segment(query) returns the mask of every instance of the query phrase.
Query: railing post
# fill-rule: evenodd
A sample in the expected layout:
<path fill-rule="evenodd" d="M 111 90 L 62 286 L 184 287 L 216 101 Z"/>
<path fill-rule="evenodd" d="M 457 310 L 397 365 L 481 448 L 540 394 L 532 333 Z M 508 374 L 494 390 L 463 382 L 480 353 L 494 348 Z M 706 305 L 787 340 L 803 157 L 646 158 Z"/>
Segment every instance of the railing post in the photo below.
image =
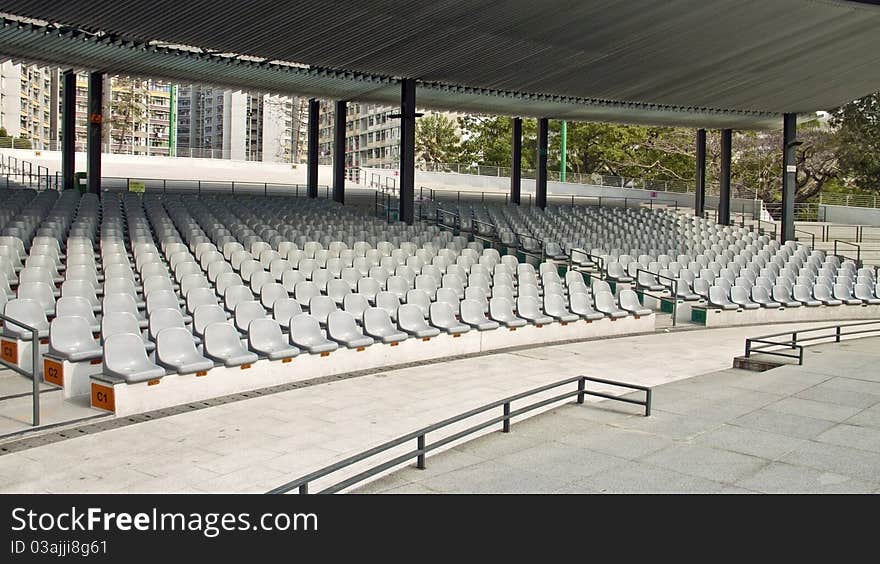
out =
<path fill-rule="evenodd" d="M 841 325 L 840 327 L 839 325 L 835 327 L 836 332 L 835 339 L 835 340 L 838 344 L 841 340 Z"/>
<path fill-rule="evenodd" d="M 751 352 L 751 341 L 750 339 L 746 339 L 745 350 L 745 357 L 749 359 Z"/>
<path fill-rule="evenodd" d="M 510 429 L 510 404 L 511 403 L 507 402 L 503 404 L 503 413 L 504 417 L 502 429 L 502 433 L 509 433 Z"/>
<path fill-rule="evenodd" d="M 40 422 L 40 381 L 39 352 L 40 344 L 37 329 L 32 329 L 32 358 L 33 404 L 33 427 L 39 426 Z"/>
<path fill-rule="evenodd" d="M 578 381 L 578 387 L 577 404 L 583 404 L 585 397 L 584 391 L 585 393 L 585 378 L 581 377 Z"/>
<path fill-rule="evenodd" d="M 302 495 L 305 495 L 309 493 L 308 488 L 308 482 L 304 484 L 300 485 L 298 489 L 298 493 Z"/>
<path fill-rule="evenodd" d="M 417 469 L 426 469 L 425 460 L 425 456 L 424 452 L 425 446 L 425 435 L 424 434 L 417 436 L 417 447 L 420 452 L 417 458 Z"/>
<path fill-rule="evenodd" d="M 645 417 L 651 416 L 652 396 L 652 389 L 648 388 L 646 391 L 645 415 Z"/>
<path fill-rule="evenodd" d="M 797 347 L 797 332 L 793 332 L 792 335 L 792 347 L 793 349 Z"/>

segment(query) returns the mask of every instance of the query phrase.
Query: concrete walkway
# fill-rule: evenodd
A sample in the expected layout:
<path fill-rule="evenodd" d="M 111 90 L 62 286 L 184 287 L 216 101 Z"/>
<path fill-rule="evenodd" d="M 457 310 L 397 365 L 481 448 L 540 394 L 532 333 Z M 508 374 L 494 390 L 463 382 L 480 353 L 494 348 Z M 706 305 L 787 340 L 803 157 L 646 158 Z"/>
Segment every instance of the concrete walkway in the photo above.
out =
<path fill-rule="evenodd" d="M 741 353 L 746 336 L 791 329 L 793 325 L 684 331 L 544 347 L 412 367 L 267 395 L 78 437 L 0 456 L 0 492 L 262 492 L 384 441 L 498 399 L 571 376 L 585 374 L 649 385 L 658 385 L 728 368 L 734 355 Z M 354 468 L 334 476 L 334 482 L 359 470 Z M 649 419 L 653 422 L 663 421 L 662 416 Z M 823 324 L 798 324 L 798 328 Z M 582 409 L 600 414 L 606 411 Z"/>
<path fill-rule="evenodd" d="M 571 403 L 512 426 L 510 435 L 495 433 L 461 445 L 427 460 L 427 470 L 406 468 L 360 488 L 359 493 L 551 493 L 719 493 L 880 493 L 880 338 L 808 347 L 804 367 L 786 366 L 762 373 L 730 369 L 655 387 L 653 416 L 645 419 L 625 404 L 606 402 L 599 408 Z"/>

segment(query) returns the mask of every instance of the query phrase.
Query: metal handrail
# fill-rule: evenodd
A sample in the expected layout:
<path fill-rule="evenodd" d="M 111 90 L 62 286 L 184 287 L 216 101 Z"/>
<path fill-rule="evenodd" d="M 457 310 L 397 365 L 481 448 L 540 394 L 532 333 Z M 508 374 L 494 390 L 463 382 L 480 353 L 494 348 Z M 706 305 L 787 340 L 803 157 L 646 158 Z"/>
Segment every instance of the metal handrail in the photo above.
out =
<path fill-rule="evenodd" d="M 664 285 L 659 281 L 662 279 L 671 281 L 672 320 L 673 328 L 677 325 L 676 317 L 677 317 L 678 290 L 679 280 L 671 277 L 649 271 L 641 268 L 637 268 L 635 280 L 637 290 L 638 289 L 642 289 L 642 294 L 650 296 L 662 301 L 666 296 L 655 295 L 649 292 L 644 292 L 644 287 L 639 280 L 639 274 L 643 272 L 655 277 L 660 285 Z"/>
<path fill-rule="evenodd" d="M 856 248 L 857 253 L 856 254 L 855 262 L 857 267 L 861 268 L 862 264 L 861 257 L 861 247 L 859 244 L 851 242 L 838 240 L 834 239 L 833 254 L 841 258 L 848 259 L 853 258 L 842 254 L 843 253 L 838 253 L 838 244 L 844 245 L 848 245 Z"/>
<path fill-rule="evenodd" d="M 318 493 L 335 493 L 386 470 L 415 459 L 419 469 L 425 469 L 425 455 L 429 452 L 496 424 L 502 423 L 502 433 L 510 432 L 510 420 L 515 417 L 576 395 L 578 404 L 584 404 L 584 395 L 589 395 L 644 406 L 646 418 L 651 413 L 652 391 L 650 387 L 604 379 L 584 376 L 577 376 L 542 386 L 487 404 L 414 431 L 342 460 L 270 490 L 267 494 L 281 494 L 296 490 L 301 494 L 307 494 L 309 483 L 389 450 L 415 440 L 417 444 L 416 449 L 374 466 L 323 490 Z M 499 407 L 503 410 L 502 414 L 429 444 L 425 441 L 428 434 Z M 596 391 L 587 391 L 585 384 L 589 381 L 646 392 L 644 401 L 616 396 Z M 556 395 L 533 403 L 515 410 L 511 410 L 511 403 L 537 394 L 576 382 L 577 390 Z"/>
<path fill-rule="evenodd" d="M 796 234 L 801 233 L 809 235 L 811 239 L 811 248 L 815 248 L 816 237 L 815 233 L 808 231 L 795 228 L 794 230 Z M 795 235 L 795 239 L 797 240 L 797 238 Z"/>
<path fill-rule="evenodd" d="M 880 321 L 869 321 L 860 323 L 840 324 L 793 331 L 789 331 L 746 339 L 745 350 L 745 357 L 749 358 L 753 352 L 788 358 L 797 358 L 799 365 L 803 365 L 803 353 L 804 347 L 802 343 L 825 339 L 835 338 L 835 342 L 841 342 L 841 337 L 869 333 L 880 332 Z M 811 333 L 833 329 L 835 334 L 806 337 L 801 336 L 806 333 Z M 845 332 L 843 328 L 871 326 L 876 324 L 877 328 Z M 798 351 L 796 354 L 788 354 L 783 350 L 769 350 L 769 347 L 779 346 Z M 789 339 L 780 341 L 772 339 L 789 335 Z M 754 344 L 765 345 L 758 348 Z"/>
<path fill-rule="evenodd" d="M 0 363 L 12 370 L 24 376 L 31 378 L 33 383 L 32 388 L 32 399 L 33 403 L 32 414 L 32 426 L 39 426 L 40 422 L 40 382 L 39 378 L 40 372 L 40 355 L 39 351 L 40 347 L 39 330 L 36 328 L 10 317 L 0 313 L 0 317 L 6 326 L 10 323 L 31 332 L 32 354 L 32 369 L 30 373 L 16 365 L 11 364 L 0 358 Z"/>

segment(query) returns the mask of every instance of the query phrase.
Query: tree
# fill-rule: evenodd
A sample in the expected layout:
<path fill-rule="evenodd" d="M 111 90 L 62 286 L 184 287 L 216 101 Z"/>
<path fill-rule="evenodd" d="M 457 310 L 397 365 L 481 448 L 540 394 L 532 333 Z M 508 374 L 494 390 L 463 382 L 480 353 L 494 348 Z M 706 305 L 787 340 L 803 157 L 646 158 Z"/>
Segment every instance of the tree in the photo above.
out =
<path fill-rule="evenodd" d="M 110 123 L 113 140 L 118 145 L 118 150 L 122 151 L 127 141 L 133 148 L 134 144 L 135 123 L 143 121 L 146 115 L 147 110 L 145 97 L 141 93 L 142 85 L 141 81 L 128 77 L 115 77 L 116 88 L 114 90 L 111 102 Z"/>
<path fill-rule="evenodd" d="M 426 163 L 454 163 L 458 161 L 461 152 L 460 145 L 460 140 L 455 121 L 444 114 L 432 114 L 417 120 L 415 147 L 417 160 Z"/>
<path fill-rule="evenodd" d="M 832 123 L 837 129 L 838 143 L 836 155 L 843 176 L 850 178 L 857 187 L 863 190 L 874 192 L 880 191 L 880 93 L 875 93 L 850 103 L 842 107 L 833 114 Z"/>

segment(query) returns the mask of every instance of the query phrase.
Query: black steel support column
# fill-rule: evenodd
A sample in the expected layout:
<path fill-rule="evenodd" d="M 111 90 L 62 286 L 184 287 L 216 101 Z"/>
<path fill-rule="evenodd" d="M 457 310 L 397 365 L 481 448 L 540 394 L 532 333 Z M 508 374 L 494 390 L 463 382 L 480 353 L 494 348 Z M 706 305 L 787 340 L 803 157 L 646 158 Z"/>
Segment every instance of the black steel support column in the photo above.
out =
<path fill-rule="evenodd" d="M 720 176 L 719 180 L 720 184 L 720 188 L 718 208 L 718 223 L 724 225 L 730 225 L 731 186 L 730 182 L 731 178 L 732 136 L 732 129 L 723 129 L 721 132 L 721 159 Z"/>
<path fill-rule="evenodd" d="M 705 208 L 705 193 L 706 171 L 706 129 L 698 129 L 696 136 L 696 183 L 694 209 L 694 215 L 700 217 L 704 216 Z"/>
<path fill-rule="evenodd" d="M 796 114 L 784 114 L 783 119 L 783 173 L 782 196 L 782 224 L 780 232 L 782 242 L 795 240 L 794 208 L 796 193 L 796 179 L 797 169 L 796 165 L 797 135 Z"/>
<path fill-rule="evenodd" d="M 333 166 L 333 201 L 344 204 L 345 196 L 345 187 L 346 141 L 347 101 L 337 101 L 335 105 L 335 116 Z"/>
<path fill-rule="evenodd" d="M 547 169 L 548 147 L 548 118 L 539 118 L 537 125 L 537 160 L 535 205 L 542 209 L 546 208 L 547 200 Z"/>
<path fill-rule="evenodd" d="M 308 106 L 308 139 L 307 172 L 307 194 L 309 198 L 318 198 L 318 193 L 319 125 L 319 117 L 320 105 L 318 99 L 310 99 Z"/>
<path fill-rule="evenodd" d="M 101 165 L 102 143 L 103 100 L 104 72 L 89 72 L 88 109 L 89 113 L 88 120 L 87 159 L 87 176 L 88 192 L 98 194 L 101 190 Z"/>
<path fill-rule="evenodd" d="M 76 128 L 76 73 L 71 69 L 63 71 L 61 131 L 61 155 L 62 189 L 74 189 Z"/>
<path fill-rule="evenodd" d="M 399 219 L 409 224 L 413 224 L 414 220 L 415 148 L 416 93 L 415 79 L 402 79 L 401 84 L 400 140 L 400 149 L 399 200 L 400 204 Z"/>
<path fill-rule="evenodd" d="M 511 173 L 510 198 L 511 203 L 519 205 L 521 200 L 521 173 L 522 151 L 522 118 L 515 117 L 512 123 L 513 128 L 512 135 L 512 150 Z"/>

